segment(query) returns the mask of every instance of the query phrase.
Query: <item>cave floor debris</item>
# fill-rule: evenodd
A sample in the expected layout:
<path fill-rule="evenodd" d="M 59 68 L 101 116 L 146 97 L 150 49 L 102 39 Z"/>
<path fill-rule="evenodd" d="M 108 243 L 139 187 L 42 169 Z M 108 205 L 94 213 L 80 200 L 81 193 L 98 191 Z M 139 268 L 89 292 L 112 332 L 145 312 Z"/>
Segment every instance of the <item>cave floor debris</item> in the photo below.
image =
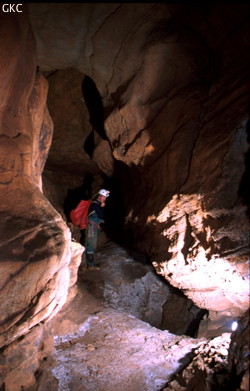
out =
<path fill-rule="evenodd" d="M 144 320 L 145 314 L 139 307 L 144 301 L 143 297 L 137 301 L 125 300 L 130 298 L 117 296 L 115 291 L 113 297 L 110 292 L 127 281 L 127 289 L 120 292 L 122 296 L 127 294 L 131 296 L 133 291 L 142 280 L 145 285 L 155 285 L 154 289 L 163 289 L 163 295 L 168 293 L 162 288 L 157 286 L 158 280 L 152 276 L 150 266 L 139 264 L 137 268 L 133 268 L 133 262 L 124 249 L 114 246 L 110 246 L 98 253 L 99 270 L 93 271 L 88 271 L 83 263 L 79 269 L 79 277 L 76 289 L 76 293 L 51 322 L 51 328 L 54 338 L 54 346 L 53 359 L 47 360 L 47 369 L 55 381 L 51 381 L 49 376 L 43 379 L 43 385 L 38 389 L 42 391 L 50 387 L 50 391 L 159 391 L 163 389 L 179 370 L 187 366 L 195 350 L 204 342 L 204 338 L 196 339 L 185 336 L 177 336 L 153 326 Z M 152 323 L 158 323 L 158 315 L 153 314 Z M 122 276 L 122 269 L 126 274 Z"/>

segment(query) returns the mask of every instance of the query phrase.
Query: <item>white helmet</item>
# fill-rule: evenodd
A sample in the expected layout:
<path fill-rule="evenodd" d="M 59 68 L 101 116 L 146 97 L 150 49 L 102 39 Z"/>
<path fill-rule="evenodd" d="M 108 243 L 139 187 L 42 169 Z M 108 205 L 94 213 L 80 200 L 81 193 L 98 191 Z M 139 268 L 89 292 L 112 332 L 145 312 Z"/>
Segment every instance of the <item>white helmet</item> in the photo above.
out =
<path fill-rule="evenodd" d="M 105 196 L 107 198 L 109 195 L 110 193 L 111 192 L 105 189 L 100 189 L 102 190 L 99 190 L 98 194 Z"/>

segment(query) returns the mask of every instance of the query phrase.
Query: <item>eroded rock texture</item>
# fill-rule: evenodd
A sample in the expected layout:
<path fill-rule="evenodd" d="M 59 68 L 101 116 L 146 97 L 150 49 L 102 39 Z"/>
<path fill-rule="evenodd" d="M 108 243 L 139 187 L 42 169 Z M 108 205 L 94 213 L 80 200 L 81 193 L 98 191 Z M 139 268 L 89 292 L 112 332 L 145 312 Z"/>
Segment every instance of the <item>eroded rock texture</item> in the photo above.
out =
<path fill-rule="evenodd" d="M 22 15 L 9 14 L 8 16 L 1 14 L 1 36 L 0 40 L 1 54 L 1 77 L 0 146 L 0 169 L 1 173 L 0 182 L 1 215 L 0 224 L 1 239 L 0 282 L 1 297 L 0 312 L 0 346 L 3 347 L 29 331 L 31 327 L 49 318 L 59 310 L 66 301 L 70 280 L 69 263 L 71 259 L 70 233 L 59 214 L 44 196 L 42 192 L 41 176 L 51 143 L 53 126 L 46 105 L 48 83 L 41 73 L 36 71 L 36 58 L 35 41 L 29 25 L 27 13 L 23 11 Z"/>
<path fill-rule="evenodd" d="M 0 167 L 1 231 L 0 287 L 1 293 L 0 316 L 0 346 L 9 348 L 9 360 L 16 347 L 17 339 L 32 330 L 27 337 L 32 342 L 40 337 L 34 326 L 53 317 L 66 301 L 69 290 L 74 285 L 82 248 L 71 244 L 71 234 L 63 219 L 63 202 L 68 188 L 78 185 L 86 173 L 94 176 L 93 191 L 99 187 L 103 178 L 119 178 L 126 223 L 125 228 L 131 232 L 133 245 L 150 258 L 156 270 L 173 286 L 179 289 L 200 308 L 210 311 L 200 328 L 201 337 L 214 328 L 223 329 L 225 320 L 241 317 L 249 305 L 249 227 L 247 181 L 249 70 L 249 7 L 245 4 L 213 4 L 204 6 L 176 4 L 34 3 L 23 7 L 23 13 L 0 14 L 0 69 Z M 2 371 L 6 386 L 12 382 L 11 368 L 17 380 L 16 365 L 7 363 Z M 26 380 L 26 388 L 35 387 L 32 375 Z M 99 114 L 93 113 L 89 99 L 100 108 Z M 23 369 L 34 365 L 25 358 Z M 96 89 L 94 97 L 90 94 L 93 84 Z"/>
<path fill-rule="evenodd" d="M 102 99 L 106 139 L 97 134 L 93 140 L 92 157 L 101 171 L 108 176 L 119 175 L 121 166 L 128 168 L 121 184 L 125 202 L 127 227 L 133 231 L 133 241 L 137 248 L 150 256 L 158 273 L 162 274 L 172 285 L 180 289 L 201 308 L 210 310 L 214 320 L 218 311 L 223 317 L 240 316 L 248 308 L 249 228 L 244 180 L 246 173 L 245 161 L 248 148 L 247 133 L 249 84 L 249 32 L 248 21 L 249 9 L 247 5 L 196 5 L 150 4 L 95 4 L 55 5 L 29 6 L 31 20 L 37 41 L 38 63 L 42 70 L 50 74 L 52 86 L 56 83 L 52 71 L 72 67 L 93 80 Z M 62 99 L 62 103 L 51 102 L 52 116 L 57 120 L 57 132 L 65 128 L 65 117 L 70 118 L 79 105 L 79 79 L 78 90 L 74 95 L 77 100 L 70 112 L 62 112 L 68 98 Z M 90 131 L 78 121 L 78 136 L 83 141 Z M 47 163 L 50 170 L 57 153 L 52 151 Z M 66 80 L 63 95 L 69 90 Z M 85 160 L 85 167 L 88 172 L 89 160 Z M 57 94 L 50 98 L 58 102 Z M 64 77 L 66 70 L 58 71 Z"/>

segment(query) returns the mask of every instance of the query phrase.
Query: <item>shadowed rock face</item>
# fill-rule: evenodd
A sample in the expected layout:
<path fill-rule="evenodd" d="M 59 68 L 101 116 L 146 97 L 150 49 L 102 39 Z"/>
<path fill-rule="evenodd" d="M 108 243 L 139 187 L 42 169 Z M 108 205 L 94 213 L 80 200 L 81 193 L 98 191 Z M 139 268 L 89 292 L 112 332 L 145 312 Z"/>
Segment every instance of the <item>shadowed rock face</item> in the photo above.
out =
<path fill-rule="evenodd" d="M 0 287 L 1 291 L 0 318 L 0 346 L 4 346 L 26 333 L 32 326 L 51 318 L 65 303 L 68 291 L 76 277 L 69 264 L 79 265 L 80 249 L 72 248 L 70 231 L 59 213 L 67 189 L 79 184 L 86 172 L 95 176 L 94 188 L 98 188 L 103 177 L 120 178 L 127 229 L 133 232 L 133 245 L 150 257 L 157 272 L 179 289 L 200 308 L 209 310 L 211 320 L 215 323 L 226 318 L 239 317 L 248 309 L 249 225 L 246 184 L 248 140 L 249 58 L 249 7 L 245 4 L 193 6 L 160 4 L 37 4 L 24 7 L 21 14 L 0 14 L 0 68 L 0 167 L 1 231 Z M 95 102 L 102 106 L 103 123 L 93 121 L 88 100 L 91 84 L 82 84 L 86 79 L 96 87 Z"/>

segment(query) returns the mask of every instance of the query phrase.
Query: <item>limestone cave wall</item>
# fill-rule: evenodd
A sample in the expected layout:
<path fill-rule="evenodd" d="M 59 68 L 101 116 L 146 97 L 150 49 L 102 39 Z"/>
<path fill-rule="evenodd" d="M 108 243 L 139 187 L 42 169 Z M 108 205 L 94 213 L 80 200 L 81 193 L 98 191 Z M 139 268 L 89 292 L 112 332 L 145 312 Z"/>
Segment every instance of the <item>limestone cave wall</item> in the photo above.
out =
<path fill-rule="evenodd" d="M 0 14 L 1 79 L 0 84 L 1 103 L 0 120 L 1 138 L 0 170 L 1 174 L 0 185 L 1 213 L 0 226 L 1 237 L 0 284 L 1 295 L 0 314 L 0 346 L 4 347 L 25 334 L 34 326 L 52 317 L 65 303 L 69 289 L 76 277 L 71 274 L 69 265 L 72 256 L 70 231 L 59 214 L 43 194 L 41 176 L 52 140 L 53 126 L 46 104 L 48 84 L 43 75 L 37 71 L 36 46 L 26 11 L 20 15 L 12 14 L 7 15 Z"/>
<path fill-rule="evenodd" d="M 248 309 L 249 234 L 248 195 L 246 188 L 248 142 L 249 64 L 249 7 L 245 4 L 200 5 L 97 3 L 76 4 L 31 3 L 19 14 L 1 14 L 0 133 L 1 261 L 1 326 L 0 343 L 4 346 L 22 335 L 33 326 L 52 317 L 63 305 L 75 277 L 69 270 L 74 253 L 71 241 L 71 235 L 64 218 L 62 205 L 67 189 L 77 185 L 88 172 L 95 177 L 94 187 L 98 188 L 103 178 L 119 178 L 125 213 L 125 228 L 132 231 L 132 245 L 149 256 L 157 272 L 178 288 L 199 307 L 210 310 L 210 320 L 216 321 L 221 317 L 239 317 Z M 86 80 L 92 80 L 101 99 L 103 122 L 101 128 L 90 120 L 90 112 L 83 95 L 82 84 Z M 90 136 L 92 141 L 91 155 L 85 144 Z"/>
<path fill-rule="evenodd" d="M 201 308 L 209 309 L 212 318 L 219 313 L 228 318 L 240 316 L 248 307 L 249 232 L 248 199 L 246 188 L 248 142 L 249 50 L 248 6 L 243 4 L 212 5 L 136 4 L 124 4 L 29 5 L 30 17 L 37 43 L 38 63 L 51 85 L 51 94 L 48 102 L 55 125 L 55 139 L 44 175 L 57 176 L 56 164 L 65 173 L 71 173 L 79 161 L 82 175 L 91 171 L 100 178 L 101 173 L 109 177 L 121 177 L 121 192 L 125 206 L 126 228 L 132 232 L 132 242 L 136 248 L 149 256 L 155 267 L 172 285 L 180 289 Z M 82 101 L 80 86 L 86 78 L 92 80 L 101 98 L 103 113 L 102 129 L 90 121 L 91 113 Z M 83 154 L 79 157 L 79 144 L 73 158 L 68 156 L 73 138 L 82 140 Z M 92 133 L 91 161 L 84 143 Z M 67 187 L 60 182 L 63 198 Z M 72 77 L 72 88 L 68 78 Z"/>

